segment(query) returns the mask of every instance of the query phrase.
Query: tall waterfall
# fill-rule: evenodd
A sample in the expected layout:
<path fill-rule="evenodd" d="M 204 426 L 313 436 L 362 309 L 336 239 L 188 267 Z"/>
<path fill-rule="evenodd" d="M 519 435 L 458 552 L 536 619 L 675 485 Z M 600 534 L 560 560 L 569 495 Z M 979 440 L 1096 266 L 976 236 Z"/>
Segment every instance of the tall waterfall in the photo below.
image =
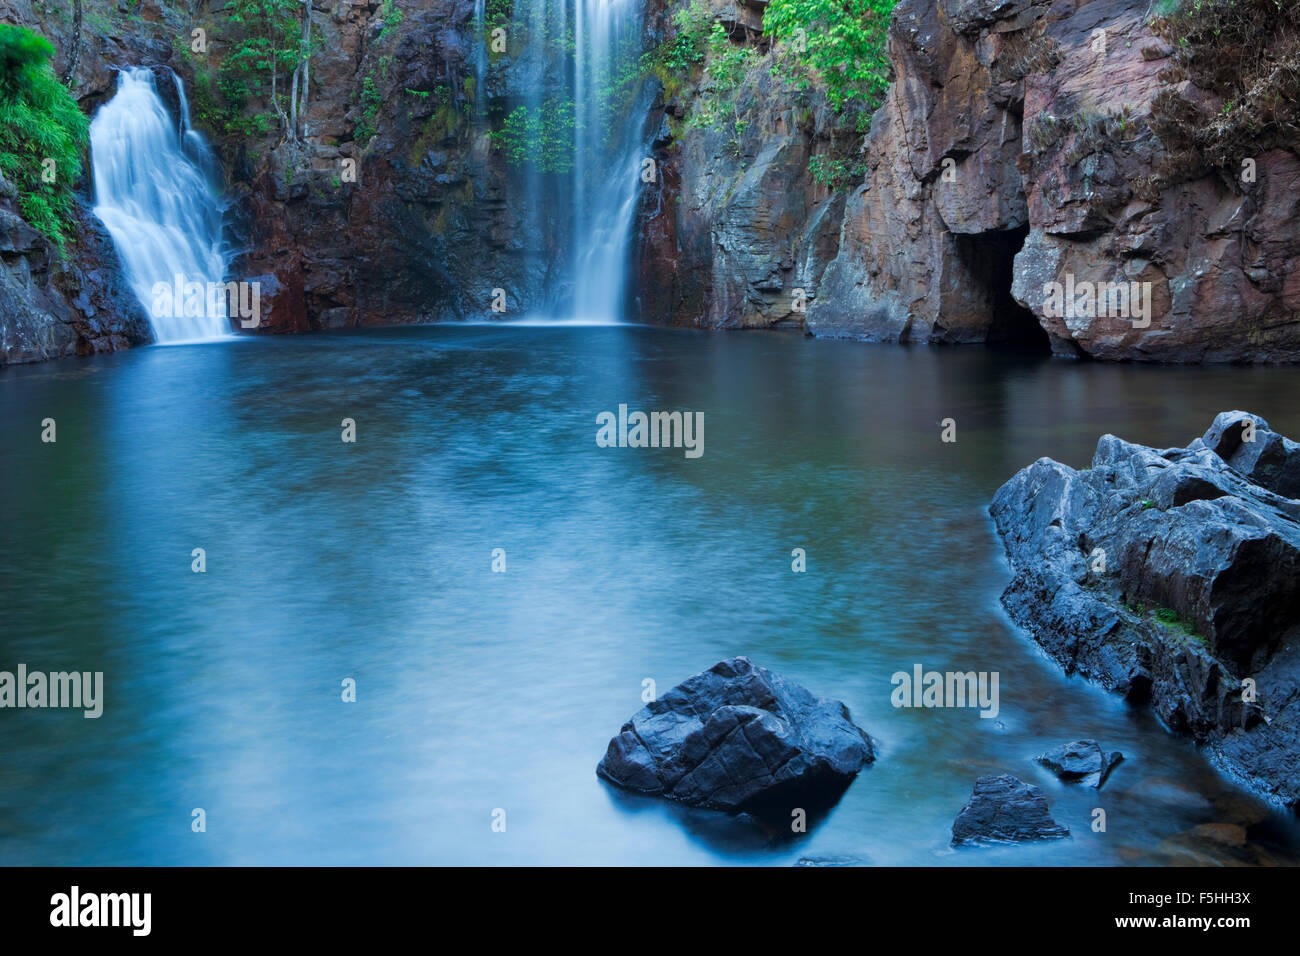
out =
<path fill-rule="evenodd" d="M 475 0 L 472 21 L 473 26 L 474 46 L 475 116 L 482 117 L 485 108 L 486 96 L 487 66 L 486 0 Z"/>
<path fill-rule="evenodd" d="M 474 59 L 476 112 L 511 144 L 508 205 L 519 240 L 517 285 L 529 301 L 534 321 L 616 322 L 622 318 L 626 265 L 644 159 L 647 155 L 646 120 L 656 85 L 641 72 L 644 43 L 641 0 L 513 0 L 508 20 L 509 46 L 487 57 L 494 27 L 507 22 L 491 0 L 476 0 L 473 17 L 479 50 Z"/>
<path fill-rule="evenodd" d="M 131 287 L 149 315 L 158 342 L 175 342 L 227 335 L 232 330 L 222 301 L 206 292 L 224 280 L 227 266 L 221 235 L 222 208 L 212 186 L 213 157 L 200 134 L 192 129 L 182 83 L 176 79 L 181 116 L 177 124 L 158 95 L 151 69 L 131 68 L 120 71 L 116 95 L 98 111 L 89 129 L 95 192 L 95 212 L 111 235 Z M 164 309 L 156 309 L 155 283 L 173 287 L 179 275 L 182 288 L 196 282 L 205 290 L 200 308 L 178 302 Z"/>
<path fill-rule="evenodd" d="M 626 263 L 646 148 L 644 122 L 654 87 L 636 72 L 642 41 L 641 0 L 575 0 L 574 22 L 574 137 L 573 202 L 574 206 L 573 313 L 579 319 L 618 320 L 622 313 Z"/>

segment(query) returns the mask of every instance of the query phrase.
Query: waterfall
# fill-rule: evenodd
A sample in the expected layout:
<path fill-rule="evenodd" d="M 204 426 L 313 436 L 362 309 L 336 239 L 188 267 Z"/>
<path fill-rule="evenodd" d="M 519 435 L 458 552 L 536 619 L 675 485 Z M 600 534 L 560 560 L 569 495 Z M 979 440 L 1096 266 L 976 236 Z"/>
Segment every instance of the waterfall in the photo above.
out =
<path fill-rule="evenodd" d="M 224 281 L 227 264 L 221 237 L 222 207 L 212 187 L 213 156 L 201 135 L 192 129 L 182 83 L 176 78 L 180 117 L 177 124 L 158 95 L 152 70 L 132 67 L 119 73 L 117 92 L 99 111 L 89 127 L 96 213 L 107 229 L 122 261 L 128 282 L 149 315 L 158 342 L 186 341 L 230 334 L 224 299 L 209 293 Z M 167 296 L 168 307 L 159 309 L 154 289 L 155 284 L 190 289 L 195 282 L 205 291 L 200 299 L 186 291 L 184 304 Z"/>
<path fill-rule="evenodd" d="M 637 203 L 642 161 L 648 154 L 646 119 L 657 87 L 642 71 L 643 34 L 642 0 L 514 0 L 510 10 L 510 54 L 488 61 L 475 53 L 476 102 L 486 76 L 499 92 L 488 105 L 492 128 L 512 145 L 511 163 L 506 184 L 508 205 L 521 246 L 514 261 L 516 285 L 527 298 L 532 321 L 616 322 L 622 319 L 626 264 Z M 494 6 L 489 0 L 476 0 L 473 18 L 481 49 L 487 47 Z"/>
<path fill-rule="evenodd" d="M 473 12 L 473 35 L 475 40 L 474 67 L 475 94 L 475 119 L 481 119 L 485 113 L 487 70 L 487 48 L 488 41 L 486 23 L 486 0 L 475 0 Z"/>
<path fill-rule="evenodd" d="M 579 320 L 616 321 L 621 318 L 627 258 L 643 160 L 648 155 L 644 120 L 655 90 L 638 71 L 642 42 L 641 0 L 574 0 L 574 144 L 573 189 L 574 236 L 572 312 Z"/>

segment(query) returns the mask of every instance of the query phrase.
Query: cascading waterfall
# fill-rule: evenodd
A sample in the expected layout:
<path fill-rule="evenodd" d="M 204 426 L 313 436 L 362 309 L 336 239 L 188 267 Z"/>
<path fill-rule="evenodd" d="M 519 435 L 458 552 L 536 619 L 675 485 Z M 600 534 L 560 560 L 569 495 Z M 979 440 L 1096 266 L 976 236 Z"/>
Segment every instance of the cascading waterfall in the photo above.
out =
<path fill-rule="evenodd" d="M 519 11 L 520 4 L 516 3 L 514 15 L 522 20 L 525 34 L 530 40 L 525 49 L 521 76 L 525 78 L 521 104 L 530 119 L 531 133 L 539 154 L 545 151 L 543 127 L 554 121 L 557 103 L 562 99 L 564 77 L 556 74 L 556 54 L 562 50 L 565 10 L 562 0 L 533 0 L 524 11 Z M 538 243 L 534 250 L 534 257 L 542 262 L 547 285 L 551 285 L 546 250 L 546 237 L 554 234 L 550 215 L 558 198 L 536 163 L 529 163 L 524 174 L 525 207 L 525 233 Z"/>
<path fill-rule="evenodd" d="M 487 67 L 488 63 L 487 50 L 488 38 L 486 28 L 486 0 L 475 0 L 473 12 L 473 34 L 475 38 L 474 71 L 475 88 L 474 92 L 475 104 L 475 116 L 481 118 L 485 113 Z"/>
<path fill-rule="evenodd" d="M 648 146 L 643 123 L 654 91 L 635 69 L 642 45 L 641 0 L 574 0 L 574 136 L 573 199 L 574 206 L 573 313 L 579 319 L 602 321 L 618 320 L 621 316 L 628 249 L 636 207 L 642 165 Z"/>
<path fill-rule="evenodd" d="M 100 109 L 89 127 L 95 192 L 95 212 L 112 237 L 131 288 L 147 310 L 158 342 L 187 341 L 231 334 L 224 300 L 206 293 L 225 279 L 227 263 L 221 235 L 222 207 L 212 187 L 213 157 L 201 135 L 192 129 L 182 83 L 176 82 L 181 111 L 179 127 L 158 95 L 153 72 L 145 67 L 121 70 L 116 94 Z M 174 302 L 170 309 L 156 309 L 155 283 L 174 288 L 178 276 L 183 288 L 195 282 L 204 290 L 201 302 Z"/>
<path fill-rule="evenodd" d="M 534 310 L 533 321 L 618 322 L 622 316 L 627 254 L 637 205 L 641 166 L 648 149 L 646 121 L 655 86 L 640 72 L 643 47 L 642 0 L 514 0 L 510 13 L 510 56 L 486 57 L 495 15 L 489 0 L 476 0 L 473 17 L 480 48 L 474 57 L 475 105 L 512 148 L 508 189 L 520 244 L 516 282 Z M 484 89 L 489 83 L 498 94 L 489 98 Z"/>

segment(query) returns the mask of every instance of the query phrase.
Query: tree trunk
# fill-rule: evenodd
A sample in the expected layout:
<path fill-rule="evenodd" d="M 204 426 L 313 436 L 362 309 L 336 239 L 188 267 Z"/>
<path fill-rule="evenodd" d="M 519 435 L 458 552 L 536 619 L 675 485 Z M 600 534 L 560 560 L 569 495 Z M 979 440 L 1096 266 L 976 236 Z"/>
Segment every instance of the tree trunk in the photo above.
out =
<path fill-rule="evenodd" d="M 308 102 L 308 88 L 310 72 L 311 12 L 311 0 L 303 0 L 303 24 L 300 47 L 301 58 L 291 77 L 291 98 L 290 121 L 295 142 L 300 134 L 304 139 L 308 133 L 304 121 Z"/>
<path fill-rule="evenodd" d="M 295 136 L 298 128 L 298 93 L 299 83 L 302 66 L 301 62 L 294 70 L 290 78 L 291 89 L 289 119 L 289 125 Z"/>
<path fill-rule="evenodd" d="M 302 90 L 300 100 L 300 113 L 303 118 L 303 126 L 302 133 L 304 140 L 309 134 L 305 119 L 307 110 L 310 73 L 311 15 L 312 9 L 312 0 L 304 0 L 304 21 L 302 75 Z"/>
<path fill-rule="evenodd" d="M 290 142 L 296 142 L 296 137 L 287 117 L 281 105 L 278 101 L 278 70 L 273 67 L 272 72 L 271 99 L 272 104 L 277 115 L 280 120 Z"/>

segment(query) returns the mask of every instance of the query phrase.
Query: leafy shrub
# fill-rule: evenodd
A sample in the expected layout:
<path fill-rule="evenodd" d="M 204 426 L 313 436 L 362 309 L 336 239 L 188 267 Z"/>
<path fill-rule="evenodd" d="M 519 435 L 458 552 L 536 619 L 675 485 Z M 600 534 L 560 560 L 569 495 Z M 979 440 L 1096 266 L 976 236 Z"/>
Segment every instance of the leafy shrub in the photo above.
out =
<path fill-rule="evenodd" d="M 507 160 L 513 165 L 533 165 L 539 172 L 565 174 L 573 169 L 574 102 L 570 99 L 555 97 L 546 101 L 538 108 L 519 106 L 506 116 L 501 128 L 490 133 L 494 145 L 505 152 Z"/>
<path fill-rule="evenodd" d="M 396 7 L 392 0 L 383 0 L 379 13 L 382 21 L 384 25 L 381 30 L 381 37 L 389 30 L 395 28 L 401 21 L 403 15 L 401 9 Z"/>
<path fill-rule="evenodd" d="M 732 45 L 724 26 L 715 20 L 708 38 L 708 64 L 706 72 L 716 91 L 724 92 L 734 90 L 739 86 L 750 64 L 755 57 L 755 51 L 749 47 Z"/>
<path fill-rule="evenodd" d="M 865 163 L 840 157 L 814 156 L 809 161 L 809 170 L 815 182 L 834 190 L 843 189 L 862 179 L 866 171 Z"/>
<path fill-rule="evenodd" d="M 764 14 L 764 31 L 783 45 L 781 60 L 787 77 L 803 87 L 815 80 L 823 84 L 829 103 L 838 111 L 850 105 L 872 110 L 879 105 L 888 86 L 891 72 L 887 49 L 889 19 L 897 0 L 772 0 Z"/>
<path fill-rule="evenodd" d="M 289 91 L 288 80 L 306 53 L 301 40 L 300 14 L 301 4 L 296 0 L 230 0 L 225 9 L 231 22 L 243 34 L 221 64 L 218 85 L 230 109 L 226 134 L 262 134 L 276 125 L 275 114 L 282 114 Z M 275 113 L 255 113 L 249 117 L 242 114 L 253 103 L 266 103 Z"/>
<path fill-rule="evenodd" d="M 706 5 L 700 0 L 692 0 L 692 4 L 674 14 L 673 21 L 676 31 L 673 38 L 663 45 L 661 57 L 663 65 L 669 69 L 678 71 L 687 70 L 705 58 L 705 40 L 708 35 L 711 15 Z"/>
<path fill-rule="evenodd" d="M 55 49 L 44 37 L 22 27 L 0 25 L 0 169 L 17 189 L 19 210 L 32 226 L 55 242 L 63 254 L 67 232 L 71 231 L 74 203 L 72 188 L 81 172 L 81 159 L 88 140 L 88 121 L 67 89 L 57 79 L 50 64 Z"/>

